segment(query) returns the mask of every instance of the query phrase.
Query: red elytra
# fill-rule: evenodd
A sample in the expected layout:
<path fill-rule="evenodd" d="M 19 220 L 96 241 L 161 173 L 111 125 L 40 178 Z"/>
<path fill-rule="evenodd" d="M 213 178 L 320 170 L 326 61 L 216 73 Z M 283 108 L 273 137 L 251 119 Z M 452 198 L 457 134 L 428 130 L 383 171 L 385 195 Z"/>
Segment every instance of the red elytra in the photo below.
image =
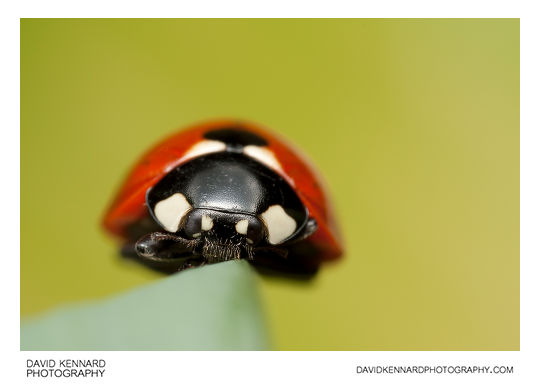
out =
<path fill-rule="evenodd" d="M 103 225 L 108 232 L 127 241 L 127 228 L 132 224 L 150 215 L 145 202 L 146 192 L 166 175 L 170 171 L 190 159 L 184 155 L 191 147 L 201 141 L 205 132 L 231 126 L 252 132 L 264 138 L 268 143 L 268 147 L 275 155 L 281 165 L 283 172 L 278 171 L 292 186 L 308 210 L 310 216 L 318 222 L 318 230 L 307 239 L 312 245 L 318 249 L 323 260 L 330 260 L 339 258 L 342 253 L 341 240 L 337 224 L 328 198 L 315 171 L 307 164 L 307 160 L 282 139 L 255 124 L 234 120 L 221 120 L 195 125 L 174 134 L 157 144 L 141 158 L 129 173 L 112 204 L 104 216 Z"/>

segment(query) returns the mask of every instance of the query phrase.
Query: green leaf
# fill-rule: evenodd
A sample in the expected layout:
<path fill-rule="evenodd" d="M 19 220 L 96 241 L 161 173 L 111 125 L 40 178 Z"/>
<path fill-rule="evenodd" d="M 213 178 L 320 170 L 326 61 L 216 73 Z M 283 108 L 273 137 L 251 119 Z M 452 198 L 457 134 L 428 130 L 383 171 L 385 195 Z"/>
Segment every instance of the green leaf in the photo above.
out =
<path fill-rule="evenodd" d="M 154 283 L 106 299 L 78 304 L 52 311 L 34 318 L 23 320 L 21 326 L 21 350 L 259 350 L 268 348 L 266 332 L 254 272 L 246 261 L 231 261 L 185 271 L 162 279 Z"/>

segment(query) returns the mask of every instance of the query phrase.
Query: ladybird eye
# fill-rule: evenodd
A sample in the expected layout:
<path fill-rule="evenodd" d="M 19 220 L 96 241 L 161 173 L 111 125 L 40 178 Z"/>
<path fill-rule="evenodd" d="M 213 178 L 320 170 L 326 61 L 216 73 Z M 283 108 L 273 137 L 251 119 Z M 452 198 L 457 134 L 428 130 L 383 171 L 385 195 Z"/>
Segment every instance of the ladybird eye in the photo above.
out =
<path fill-rule="evenodd" d="M 209 231 L 213 228 L 214 224 L 213 218 L 205 214 L 198 209 L 194 209 L 187 215 L 182 225 L 184 233 L 189 237 L 196 238 L 200 237 L 202 232 Z"/>
<path fill-rule="evenodd" d="M 187 236 L 192 238 L 196 238 L 201 236 L 202 228 L 202 216 L 200 212 L 196 209 L 190 212 L 186 217 L 183 223 L 183 231 Z"/>
<path fill-rule="evenodd" d="M 286 213 L 284 209 L 279 205 L 272 205 L 263 213 L 260 216 L 264 223 L 268 232 L 268 242 L 271 244 L 279 244 L 293 234 L 297 226 L 296 221 Z"/>
<path fill-rule="evenodd" d="M 179 193 L 175 193 L 169 197 L 157 203 L 154 207 L 154 213 L 160 225 L 168 231 L 173 233 L 178 231 L 179 226 L 182 219 L 191 208 L 191 206 L 185 197 L 185 196 Z"/>
<path fill-rule="evenodd" d="M 253 218 L 239 220 L 236 224 L 235 227 L 236 232 L 242 235 L 246 235 L 246 240 L 248 244 L 255 244 L 259 242 L 263 238 L 264 234 L 264 229 L 260 221 L 253 217 Z"/>

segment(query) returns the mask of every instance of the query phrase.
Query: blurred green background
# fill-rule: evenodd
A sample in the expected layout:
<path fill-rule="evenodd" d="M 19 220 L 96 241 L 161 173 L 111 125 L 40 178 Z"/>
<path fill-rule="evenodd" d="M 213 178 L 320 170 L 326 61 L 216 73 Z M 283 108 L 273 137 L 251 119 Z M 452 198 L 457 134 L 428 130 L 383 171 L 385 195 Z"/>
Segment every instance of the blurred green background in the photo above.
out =
<path fill-rule="evenodd" d="M 352 20 L 237 19 L 221 20 L 58 20 L 22 19 L 21 24 L 21 315 L 29 315 L 76 300 L 104 297 L 161 277 L 138 265 L 122 263 L 116 255 L 116 244 L 99 229 L 101 216 L 128 169 L 149 146 L 182 126 L 217 117 L 238 117 L 260 123 L 284 135 L 307 153 L 325 176 L 342 226 L 347 250 L 343 261 L 324 268 L 311 284 L 257 277 L 275 349 L 340 350 L 519 350 L 519 19 Z"/>

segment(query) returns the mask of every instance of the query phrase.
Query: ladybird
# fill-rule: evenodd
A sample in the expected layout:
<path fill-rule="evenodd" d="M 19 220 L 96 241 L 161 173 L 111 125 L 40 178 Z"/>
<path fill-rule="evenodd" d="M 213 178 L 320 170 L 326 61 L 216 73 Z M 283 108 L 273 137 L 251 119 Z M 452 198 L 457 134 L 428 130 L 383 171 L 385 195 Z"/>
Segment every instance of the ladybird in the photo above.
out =
<path fill-rule="evenodd" d="M 103 228 L 123 241 L 122 255 L 133 258 L 154 269 L 170 273 L 207 264 L 239 259 L 246 259 L 261 272 L 295 276 L 314 276 L 322 262 L 338 259 L 342 253 L 338 229 L 326 194 L 316 173 L 291 145 L 255 124 L 231 120 L 200 124 L 174 134 L 149 150 L 132 169 L 103 218 Z"/>

